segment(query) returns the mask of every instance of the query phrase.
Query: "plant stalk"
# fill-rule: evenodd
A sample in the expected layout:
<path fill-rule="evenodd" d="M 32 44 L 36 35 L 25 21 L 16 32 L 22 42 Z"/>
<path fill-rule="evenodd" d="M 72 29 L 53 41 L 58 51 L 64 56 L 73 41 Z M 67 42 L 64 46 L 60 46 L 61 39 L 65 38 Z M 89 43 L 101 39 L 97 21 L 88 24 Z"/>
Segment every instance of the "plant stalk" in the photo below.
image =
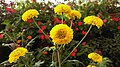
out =
<path fill-rule="evenodd" d="M 61 63 L 61 64 L 64 63 L 64 62 L 72 53 L 80 44 L 85 38 L 91 29 L 92 27 L 92 25 L 91 25 L 88 30 L 86 34 L 84 36 L 74 48 L 69 54 Z"/>
<path fill-rule="evenodd" d="M 38 28 L 38 29 L 42 31 L 42 32 L 45 36 L 45 38 L 46 36 L 51 43 L 52 41 L 50 39 L 44 32 L 38 25 L 34 19 L 33 20 L 35 24 Z"/>

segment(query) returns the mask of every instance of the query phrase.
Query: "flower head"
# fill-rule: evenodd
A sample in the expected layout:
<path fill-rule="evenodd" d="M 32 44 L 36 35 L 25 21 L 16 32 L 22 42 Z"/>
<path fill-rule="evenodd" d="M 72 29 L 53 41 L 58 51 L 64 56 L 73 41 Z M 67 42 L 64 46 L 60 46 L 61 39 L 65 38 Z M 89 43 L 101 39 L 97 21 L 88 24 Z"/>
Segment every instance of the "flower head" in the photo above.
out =
<path fill-rule="evenodd" d="M 27 49 L 22 47 L 19 47 L 17 48 L 10 53 L 8 61 L 11 63 L 17 60 L 18 58 L 19 60 L 19 57 L 23 56 L 29 51 Z"/>
<path fill-rule="evenodd" d="M 97 67 L 94 65 L 89 65 L 86 67 Z"/>
<path fill-rule="evenodd" d="M 117 29 L 120 30 L 120 26 L 118 26 Z"/>
<path fill-rule="evenodd" d="M 61 4 L 59 5 L 54 8 L 54 12 L 60 15 L 69 13 L 70 11 L 71 13 L 71 7 L 67 5 L 63 4 Z"/>
<path fill-rule="evenodd" d="M 97 53 L 93 53 L 95 52 L 91 53 L 88 55 L 88 58 L 93 60 L 95 62 L 102 62 L 102 56 Z"/>
<path fill-rule="evenodd" d="M 0 38 L 1 40 L 4 36 L 4 34 L 0 34 Z"/>
<path fill-rule="evenodd" d="M 23 21 L 27 21 L 27 20 L 35 17 L 39 17 L 36 15 L 39 15 L 38 11 L 35 9 L 30 9 L 26 11 L 22 16 Z"/>
<path fill-rule="evenodd" d="M 80 18 L 81 17 L 81 13 L 79 11 L 75 10 L 71 10 L 71 12 L 65 15 L 70 19 Z"/>
<path fill-rule="evenodd" d="M 117 17 L 112 17 L 112 19 L 113 21 L 118 22 L 119 20 L 119 18 Z"/>
<path fill-rule="evenodd" d="M 51 41 L 54 42 L 56 44 L 60 45 L 61 44 L 67 44 L 71 42 L 73 38 L 73 30 L 65 24 L 60 24 L 55 26 L 51 29 L 50 33 L 50 37 L 54 40 Z"/>
<path fill-rule="evenodd" d="M 99 17 L 93 16 L 87 16 L 89 17 L 85 17 L 84 20 L 85 24 L 89 24 L 96 25 L 99 29 L 103 24 L 102 18 L 101 20 Z"/>

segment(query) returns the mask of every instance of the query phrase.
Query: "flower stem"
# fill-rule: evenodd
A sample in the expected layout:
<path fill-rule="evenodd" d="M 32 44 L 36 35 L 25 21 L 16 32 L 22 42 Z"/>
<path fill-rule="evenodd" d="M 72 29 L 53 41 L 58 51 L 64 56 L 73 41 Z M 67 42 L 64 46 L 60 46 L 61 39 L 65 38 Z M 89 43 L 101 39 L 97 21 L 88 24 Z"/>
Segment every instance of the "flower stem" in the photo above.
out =
<path fill-rule="evenodd" d="M 72 26 L 73 20 L 71 20 L 70 28 L 72 28 Z"/>
<path fill-rule="evenodd" d="M 25 47 L 27 48 L 28 45 L 29 47 L 30 43 L 31 43 L 37 38 L 39 37 L 37 36 L 35 37 L 32 39 L 31 38 L 31 42 L 30 40 Z"/>
<path fill-rule="evenodd" d="M 62 25 L 63 23 L 63 13 L 61 19 L 62 17 Z"/>
<path fill-rule="evenodd" d="M 85 38 L 91 29 L 92 27 L 92 25 L 91 25 L 88 30 L 86 34 L 84 36 L 74 48 L 69 54 L 61 63 L 61 64 L 64 63 L 64 62 L 72 53 L 79 45 Z"/>
<path fill-rule="evenodd" d="M 44 32 L 38 25 L 34 19 L 33 20 L 35 24 L 38 28 L 41 32 L 42 30 L 42 32 L 45 36 L 45 38 L 46 36 L 51 43 L 52 41 L 50 39 Z"/>
<path fill-rule="evenodd" d="M 59 46 L 57 44 L 57 48 L 58 60 L 59 67 L 61 67 L 60 55 L 59 52 Z"/>
<path fill-rule="evenodd" d="M 57 46 L 54 42 L 54 44 L 56 48 L 57 58 L 57 62 L 56 60 L 58 67 L 61 67 L 60 55 L 59 50 L 60 50 L 58 44 Z"/>

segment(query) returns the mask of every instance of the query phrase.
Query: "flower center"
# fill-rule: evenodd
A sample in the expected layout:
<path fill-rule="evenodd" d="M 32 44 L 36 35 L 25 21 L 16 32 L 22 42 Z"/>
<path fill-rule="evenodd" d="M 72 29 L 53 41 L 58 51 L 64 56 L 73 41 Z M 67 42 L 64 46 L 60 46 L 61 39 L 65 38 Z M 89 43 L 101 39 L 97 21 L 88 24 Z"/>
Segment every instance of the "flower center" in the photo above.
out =
<path fill-rule="evenodd" d="M 58 29 L 57 36 L 56 37 L 60 39 L 66 38 L 65 37 L 67 33 L 64 29 L 60 29 L 59 31 Z"/>

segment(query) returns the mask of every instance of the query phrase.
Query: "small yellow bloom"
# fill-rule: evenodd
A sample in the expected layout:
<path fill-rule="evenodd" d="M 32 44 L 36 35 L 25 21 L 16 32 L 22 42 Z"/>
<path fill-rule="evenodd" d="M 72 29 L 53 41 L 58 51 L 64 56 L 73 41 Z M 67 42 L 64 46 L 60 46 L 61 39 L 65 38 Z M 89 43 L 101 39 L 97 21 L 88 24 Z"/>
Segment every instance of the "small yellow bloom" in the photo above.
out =
<path fill-rule="evenodd" d="M 24 56 L 28 51 L 27 49 L 22 47 L 19 47 L 17 48 L 10 53 L 8 61 L 11 63 L 17 60 L 17 58 L 18 60 L 20 56 Z"/>
<path fill-rule="evenodd" d="M 39 14 L 37 10 L 35 9 L 30 9 L 26 11 L 22 16 L 23 21 L 27 21 L 29 19 L 36 17 L 37 18 Z"/>
<path fill-rule="evenodd" d="M 54 42 L 54 43 L 59 45 L 62 44 L 67 44 L 71 42 L 73 38 L 73 30 L 65 24 L 59 24 L 55 26 L 51 29 L 50 34 L 51 39 L 52 37 L 52 42 Z"/>
<path fill-rule="evenodd" d="M 69 13 L 70 11 L 71 13 L 71 7 L 67 5 L 63 4 L 61 4 L 59 5 L 54 8 L 54 12 L 60 15 Z"/>
<path fill-rule="evenodd" d="M 93 53 L 88 54 L 88 58 L 93 60 L 95 62 L 102 62 L 102 56 L 98 54 L 93 52 Z"/>
<path fill-rule="evenodd" d="M 65 15 L 70 19 L 81 18 L 81 13 L 79 11 L 75 10 L 71 10 L 71 12 Z"/>
<path fill-rule="evenodd" d="M 89 17 L 85 17 L 83 21 L 86 23 L 84 24 L 89 24 L 96 25 L 98 28 L 99 29 L 103 24 L 102 18 L 101 20 L 99 17 L 93 16 L 87 16 Z"/>
<path fill-rule="evenodd" d="M 94 65 L 89 65 L 86 67 L 97 67 Z"/>

